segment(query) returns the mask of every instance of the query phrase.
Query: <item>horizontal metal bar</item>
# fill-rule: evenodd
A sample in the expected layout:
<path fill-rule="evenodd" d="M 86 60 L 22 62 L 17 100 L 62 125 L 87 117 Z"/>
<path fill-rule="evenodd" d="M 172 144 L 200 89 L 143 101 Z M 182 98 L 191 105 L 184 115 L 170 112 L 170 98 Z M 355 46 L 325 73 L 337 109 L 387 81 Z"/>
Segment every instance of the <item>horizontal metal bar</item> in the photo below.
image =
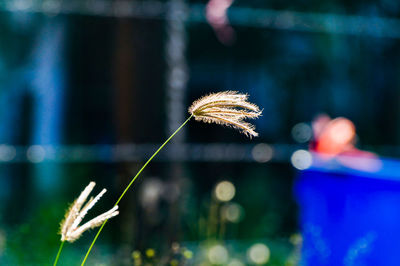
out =
<path fill-rule="evenodd" d="M 65 145 L 56 146 L 52 145 L 14 146 L 4 144 L 0 146 L 0 163 L 47 163 L 45 162 L 68 163 L 103 162 L 107 163 L 126 162 L 140 162 L 150 157 L 155 150 L 159 147 L 159 144 L 130 144 L 108 145 L 73 145 L 69 146 Z M 155 160 L 166 162 L 174 161 L 185 162 L 258 162 L 262 163 L 271 161 L 278 162 L 288 162 L 292 153 L 302 147 L 298 145 L 278 144 L 271 145 L 265 143 L 251 144 L 219 144 L 171 144 L 156 157 Z"/>
<path fill-rule="evenodd" d="M 325 13 L 301 12 L 284 10 L 260 9 L 233 6 L 228 9 L 228 15 L 231 25 L 240 26 L 253 27 L 267 29 L 288 30 L 317 33 L 339 34 L 400 39 L 400 19 L 384 17 L 351 15 L 344 15 Z M 42 13 L 52 15 L 62 14 L 67 15 L 82 15 L 112 17 L 123 17 L 149 19 L 175 19 L 166 15 L 170 4 L 157 1 L 122 1 L 88 0 L 84 1 L 76 0 L 67 1 L 59 0 L 40 1 L 36 0 L 9 0 L 7 1 L 0 1 L 0 10 L 10 12 L 29 12 Z M 201 4 L 191 4 L 188 9 L 180 14 L 187 22 L 194 23 L 208 23 L 205 16 L 205 5 Z"/>

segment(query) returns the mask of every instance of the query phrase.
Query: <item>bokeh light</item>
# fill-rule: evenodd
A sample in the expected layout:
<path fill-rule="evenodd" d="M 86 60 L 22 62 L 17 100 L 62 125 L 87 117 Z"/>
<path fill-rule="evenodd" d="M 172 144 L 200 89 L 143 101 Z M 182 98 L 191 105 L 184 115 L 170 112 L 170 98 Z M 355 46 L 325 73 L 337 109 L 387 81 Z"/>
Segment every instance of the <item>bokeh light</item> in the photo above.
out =
<path fill-rule="evenodd" d="M 193 257 L 193 252 L 189 250 L 187 250 L 187 249 L 183 251 L 183 256 L 187 259 L 192 259 Z"/>
<path fill-rule="evenodd" d="M 38 145 L 33 145 L 28 148 L 27 153 L 26 155 L 28 160 L 33 163 L 39 163 L 43 161 L 45 157 L 46 153 L 45 149 L 42 146 Z"/>
<path fill-rule="evenodd" d="M 208 256 L 209 261 L 213 264 L 225 264 L 228 262 L 229 256 L 228 251 L 225 246 L 219 245 L 215 245 L 209 249 L 207 254 Z"/>
<path fill-rule="evenodd" d="M 154 207 L 158 202 L 163 190 L 163 185 L 162 181 L 156 178 L 152 178 L 150 177 L 145 180 L 142 185 L 140 189 L 139 198 L 139 200 L 143 208 L 145 208 Z"/>
<path fill-rule="evenodd" d="M 302 243 L 303 239 L 302 235 L 299 233 L 294 233 L 296 234 L 292 234 L 289 239 L 289 242 L 294 245 L 298 245 Z"/>
<path fill-rule="evenodd" d="M 244 215 L 244 211 L 242 207 L 239 204 L 235 203 L 228 203 L 221 208 L 221 213 L 222 217 L 228 221 L 233 223 L 237 223 L 241 221 L 242 220 Z"/>
<path fill-rule="evenodd" d="M 227 181 L 220 181 L 215 188 L 215 196 L 217 200 L 224 202 L 230 201 L 235 195 L 236 191 L 235 187 L 231 182 Z"/>
<path fill-rule="evenodd" d="M 0 146 L 0 161 L 6 162 L 10 161 L 14 159 L 16 155 L 16 151 L 15 147 L 9 145 L 5 145 L 3 144 L 1 145 Z"/>
<path fill-rule="evenodd" d="M 256 161 L 260 163 L 265 163 L 269 161 L 273 158 L 273 148 L 269 145 L 264 143 L 260 143 L 260 144 L 255 145 L 253 149 L 252 150 L 252 156 L 254 159 Z"/>
<path fill-rule="evenodd" d="M 293 166 L 297 169 L 302 170 L 308 169 L 312 164 L 312 156 L 310 152 L 305 150 L 298 150 L 294 152 L 291 157 L 291 162 Z"/>
<path fill-rule="evenodd" d="M 310 140 L 312 137 L 312 129 L 310 125 L 306 123 L 298 123 L 292 128 L 291 133 L 292 136 L 295 141 L 299 143 L 304 143 L 310 141 Z"/>
<path fill-rule="evenodd" d="M 251 246 L 248 251 L 248 258 L 252 263 L 259 264 L 263 264 L 267 263 L 270 257 L 270 251 L 268 247 L 264 244 L 260 243 L 258 243 Z"/>
<path fill-rule="evenodd" d="M 245 266 L 245 265 L 241 260 L 237 259 L 233 259 L 226 265 L 229 266 Z"/>
<path fill-rule="evenodd" d="M 132 252 L 132 258 L 135 259 L 135 260 L 140 258 L 141 256 L 141 255 L 140 251 L 136 250 Z"/>
<path fill-rule="evenodd" d="M 155 256 L 155 250 L 150 248 L 148 249 L 147 249 L 145 253 L 147 257 L 151 258 Z"/>

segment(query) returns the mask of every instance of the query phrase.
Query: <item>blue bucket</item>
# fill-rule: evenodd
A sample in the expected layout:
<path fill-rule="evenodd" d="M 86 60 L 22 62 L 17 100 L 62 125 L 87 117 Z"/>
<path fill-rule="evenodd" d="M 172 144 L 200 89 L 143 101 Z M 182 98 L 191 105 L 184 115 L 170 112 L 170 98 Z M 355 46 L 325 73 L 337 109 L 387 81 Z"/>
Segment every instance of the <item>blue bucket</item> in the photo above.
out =
<path fill-rule="evenodd" d="M 400 266 L 400 161 L 385 159 L 367 159 L 352 157 L 348 158 L 356 169 L 344 166 L 338 159 L 324 160 L 313 154 L 312 165 L 308 168 L 299 172 L 295 185 L 295 196 L 300 208 L 300 223 L 303 239 L 301 265 L 369 265 Z M 347 158 L 341 157 L 341 162 L 346 162 Z"/>

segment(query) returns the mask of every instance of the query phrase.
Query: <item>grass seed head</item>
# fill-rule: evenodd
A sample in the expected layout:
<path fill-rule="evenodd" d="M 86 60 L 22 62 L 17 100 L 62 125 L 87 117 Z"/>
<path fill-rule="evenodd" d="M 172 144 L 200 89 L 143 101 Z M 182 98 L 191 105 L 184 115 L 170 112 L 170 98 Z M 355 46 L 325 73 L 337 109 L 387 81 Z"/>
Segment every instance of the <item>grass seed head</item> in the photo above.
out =
<path fill-rule="evenodd" d="M 262 112 L 258 106 L 247 101 L 249 95 L 245 94 L 241 94 L 235 91 L 225 91 L 223 92 L 213 93 L 205 96 L 195 101 L 189 108 L 189 112 L 197 121 L 201 121 L 207 123 L 213 123 L 233 127 L 251 138 L 259 135 L 255 130 L 255 126 L 243 120 L 246 119 L 254 119 L 260 117 Z"/>
<path fill-rule="evenodd" d="M 80 226 L 79 225 L 87 213 L 95 204 L 107 190 L 103 189 L 95 198 L 88 199 L 90 200 L 83 206 L 94 187 L 96 183 L 91 182 L 81 193 L 79 197 L 75 200 L 66 213 L 63 221 L 61 224 L 61 228 L 60 232 L 61 236 L 61 241 L 73 242 L 79 238 L 86 230 L 94 228 L 100 226 L 104 221 L 113 217 L 119 214 L 118 210 L 118 206 L 115 206 L 110 210 L 92 219 L 86 223 Z"/>

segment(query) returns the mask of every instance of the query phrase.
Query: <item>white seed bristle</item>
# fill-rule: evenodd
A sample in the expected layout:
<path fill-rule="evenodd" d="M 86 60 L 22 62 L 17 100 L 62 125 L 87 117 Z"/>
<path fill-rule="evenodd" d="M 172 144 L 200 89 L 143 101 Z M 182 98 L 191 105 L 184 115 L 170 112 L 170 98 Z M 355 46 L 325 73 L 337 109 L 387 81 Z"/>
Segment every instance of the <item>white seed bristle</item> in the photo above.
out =
<path fill-rule="evenodd" d="M 256 128 L 251 124 L 246 122 L 243 120 L 247 118 L 253 119 L 258 118 L 262 112 L 258 106 L 247 101 L 249 95 L 245 94 L 241 94 L 235 91 L 223 91 L 225 92 L 212 93 L 197 100 L 189 107 L 189 113 L 194 116 L 197 121 L 201 121 L 207 123 L 214 123 L 235 128 L 251 138 L 259 135 L 254 129 Z"/>
<path fill-rule="evenodd" d="M 106 189 L 104 189 L 94 198 L 89 199 L 82 209 L 82 207 L 95 185 L 95 182 L 90 182 L 88 186 L 83 190 L 78 198 L 74 202 L 66 213 L 64 221 L 61 224 L 61 241 L 65 241 L 72 242 L 78 239 L 86 230 L 94 228 L 102 224 L 106 220 L 111 218 L 119 214 L 118 210 L 118 206 L 115 206 L 110 210 L 94 218 L 80 227 L 79 225 L 87 213 L 96 203 L 102 196 L 106 191 Z"/>

